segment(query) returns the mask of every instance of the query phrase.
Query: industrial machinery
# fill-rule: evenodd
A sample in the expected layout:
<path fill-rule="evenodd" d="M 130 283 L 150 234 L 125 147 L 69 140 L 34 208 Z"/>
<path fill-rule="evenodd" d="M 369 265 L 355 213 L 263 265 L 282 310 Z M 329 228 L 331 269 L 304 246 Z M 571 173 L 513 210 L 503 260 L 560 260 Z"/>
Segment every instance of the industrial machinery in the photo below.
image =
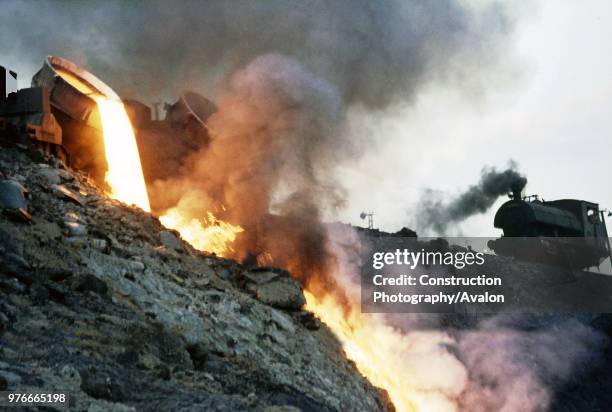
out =
<path fill-rule="evenodd" d="M 160 114 L 155 110 L 153 117 L 150 107 L 134 100 L 124 100 L 124 104 L 132 122 L 138 143 L 144 175 L 147 181 L 153 181 L 170 177 L 170 172 L 180 170 L 184 165 L 186 158 L 191 154 L 207 147 L 210 142 L 210 137 L 207 123 L 209 118 L 217 109 L 214 103 L 198 93 L 191 91 L 184 91 L 174 104 L 165 103 L 163 107 L 165 111 L 165 118 L 161 118 Z M 154 109 L 161 103 L 155 103 Z"/>
<path fill-rule="evenodd" d="M 170 122 L 173 129 L 183 131 L 189 142 L 196 148 L 207 145 L 209 140 L 207 120 L 217 109 L 216 105 L 212 102 L 199 94 L 191 91 L 184 91 L 175 104 L 165 104 L 166 114 L 166 121 Z"/>
<path fill-rule="evenodd" d="M 51 110 L 49 90 L 45 87 L 33 87 L 17 90 L 17 73 L 0 66 L 0 139 L 14 141 L 24 144 L 30 144 L 40 149 L 45 153 L 54 155 L 66 161 L 67 154 L 62 144 L 62 130 Z"/>
<path fill-rule="evenodd" d="M 116 100 L 121 100 L 112 89 L 90 72 L 67 60 L 50 55 L 32 79 L 32 85 L 42 86 L 50 90 L 50 101 L 52 110 L 64 133 L 63 144 L 71 157 L 70 165 L 89 174 L 99 185 L 103 186 L 107 167 L 104 151 L 104 139 L 96 97 L 100 95 Z M 169 168 L 160 168 L 159 164 L 168 164 L 177 169 L 182 161 L 182 157 L 208 144 L 209 138 L 206 123 L 209 116 L 216 110 L 216 105 L 197 93 L 188 91 L 183 93 L 175 104 L 165 106 L 167 116 L 162 121 L 157 113 L 153 121 L 150 107 L 136 100 L 122 100 L 125 106 L 135 132 L 146 182 L 165 177 L 162 170 Z"/>
<path fill-rule="evenodd" d="M 104 179 L 107 167 L 104 151 L 104 143 L 102 127 L 99 111 L 95 97 L 102 95 L 116 100 L 120 99 L 113 90 L 90 72 L 67 60 L 53 56 L 48 56 L 45 60 L 42 67 L 32 78 L 32 85 L 47 88 L 49 92 L 52 111 L 63 131 L 63 144 L 70 156 L 70 165 L 76 169 L 83 171 L 93 178 L 100 186 L 104 186 Z"/>
<path fill-rule="evenodd" d="M 503 230 L 504 237 L 489 242 L 489 247 L 498 254 L 517 257 L 522 259 L 555 264 L 578 269 L 599 266 L 606 258 L 610 257 L 610 245 L 604 217 L 604 211 L 600 210 L 598 204 L 582 200 L 568 199 L 549 201 L 540 200 L 537 196 L 521 197 L 520 191 L 514 191 L 510 200 L 502 205 L 497 212 L 494 219 L 494 226 Z"/>

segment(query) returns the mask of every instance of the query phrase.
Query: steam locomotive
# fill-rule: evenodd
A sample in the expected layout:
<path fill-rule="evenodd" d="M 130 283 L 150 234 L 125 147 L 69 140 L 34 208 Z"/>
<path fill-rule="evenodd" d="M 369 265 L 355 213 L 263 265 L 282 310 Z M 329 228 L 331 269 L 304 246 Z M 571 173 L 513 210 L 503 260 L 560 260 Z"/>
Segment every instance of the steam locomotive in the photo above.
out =
<path fill-rule="evenodd" d="M 515 190 L 508 201 L 501 206 L 494 217 L 494 226 L 503 230 L 503 237 L 488 242 L 488 247 L 500 255 L 511 256 L 522 259 L 558 265 L 575 269 L 583 269 L 600 265 L 611 253 L 608 235 L 604 217 L 604 211 L 600 210 L 598 204 L 582 200 L 568 199 L 545 201 L 535 196 L 521 197 L 520 190 Z"/>

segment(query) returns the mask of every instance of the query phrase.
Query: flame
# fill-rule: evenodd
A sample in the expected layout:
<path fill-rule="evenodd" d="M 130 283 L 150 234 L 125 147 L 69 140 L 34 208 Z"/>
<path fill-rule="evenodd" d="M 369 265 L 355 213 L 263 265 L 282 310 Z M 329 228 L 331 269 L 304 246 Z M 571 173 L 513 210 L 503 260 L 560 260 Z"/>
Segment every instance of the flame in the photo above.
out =
<path fill-rule="evenodd" d="M 93 97 L 97 103 L 101 119 L 104 137 L 104 145 L 108 169 L 105 179 L 111 189 L 111 196 L 128 204 L 134 204 L 146 211 L 150 211 L 150 205 L 135 137 L 131 124 L 122 102 L 110 99 L 104 96 L 98 95 Z"/>
<path fill-rule="evenodd" d="M 405 334 L 387 325 L 384 318 L 378 314 L 361 313 L 358 306 L 353 306 L 347 310 L 331 295 L 318 298 L 310 292 L 304 291 L 307 302 L 306 309 L 311 311 L 329 327 L 342 343 L 346 356 L 354 362 L 359 370 L 373 385 L 385 389 L 398 412 L 452 412 L 458 410 L 451 399 L 457 396 L 463 388 L 466 378 L 464 369 L 455 358 L 446 351 L 443 345 L 450 342 L 450 338 L 438 332 L 416 332 Z"/>
<path fill-rule="evenodd" d="M 105 179 L 111 190 L 110 196 L 125 203 L 137 205 L 146 211 L 150 211 L 150 205 L 135 136 L 129 118 L 121 101 L 103 95 L 89 84 L 71 72 L 60 67 L 55 67 L 56 72 L 66 81 L 80 92 L 91 97 L 96 101 L 101 120 L 104 139 L 105 155 L 108 167 Z"/>
<path fill-rule="evenodd" d="M 199 219 L 188 217 L 188 214 L 183 212 L 179 206 L 171 209 L 158 219 L 167 227 L 177 230 L 185 240 L 198 250 L 206 251 L 221 256 L 223 256 L 232 251 L 231 244 L 236 239 L 236 234 L 242 232 L 243 228 L 217 219 L 211 212 L 207 212 L 207 218 L 203 221 Z"/>

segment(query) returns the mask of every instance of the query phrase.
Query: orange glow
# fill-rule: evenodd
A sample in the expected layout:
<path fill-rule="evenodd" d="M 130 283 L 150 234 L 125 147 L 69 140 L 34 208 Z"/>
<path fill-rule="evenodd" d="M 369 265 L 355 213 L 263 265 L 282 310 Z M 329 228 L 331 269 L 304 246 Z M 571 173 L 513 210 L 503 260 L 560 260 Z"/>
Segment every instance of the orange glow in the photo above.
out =
<path fill-rule="evenodd" d="M 335 334 L 341 342 L 347 357 L 355 362 L 358 369 L 373 385 L 385 389 L 398 412 L 455 412 L 457 408 L 451 399 L 459 394 L 463 388 L 466 377 L 463 367 L 440 345 L 450 338 L 435 332 L 418 332 L 405 334 L 387 325 L 382 315 L 361 313 L 359 307 L 352 306 L 347 313 L 331 294 L 319 299 L 305 290 L 307 303 L 306 308 L 319 317 Z"/>
<path fill-rule="evenodd" d="M 96 90 L 91 86 L 69 71 L 64 69 L 60 67 L 55 67 L 56 72 L 65 80 L 83 94 L 88 95 L 97 94 Z"/>
<path fill-rule="evenodd" d="M 150 206 L 135 136 L 124 106 L 121 101 L 113 100 L 99 95 L 94 97 L 99 109 L 103 130 L 105 151 L 108 168 L 105 179 L 111 189 L 111 196 L 123 202 L 136 205 L 146 211 L 150 211 Z"/>
<path fill-rule="evenodd" d="M 63 79 L 80 92 L 91 97 L 96 101 L 101 120 L 104 138 L 105 155 L 108 167 L 105 180 L 111 189 L 110 196 L 125 203 L 136 205 L 146 211 L 150 211 L 150 205 L 137 145 L 132 126 L 123 104 L 111 89 L 96 79 L 98 86 L 105 88 L 107 96 L 80 77 L 61 67 L 53 67 Z"/>
<path fill-rule="evenodd" d="M 183 213 L 179 206 L 171 209 L 164 215 L 159 218 L 166 227 L 177 230 L 185 240 L 198 250 L 214 253 L 219 256 L 223 256 L 232 251 L 231 244 L 236 239 L 236 234 L 244 230 L 239 226 L 235 226 L 219 220 L 209 211 L 207 217 L 204 221 L 196 218 L 190 218 L 187 213 Z"/>

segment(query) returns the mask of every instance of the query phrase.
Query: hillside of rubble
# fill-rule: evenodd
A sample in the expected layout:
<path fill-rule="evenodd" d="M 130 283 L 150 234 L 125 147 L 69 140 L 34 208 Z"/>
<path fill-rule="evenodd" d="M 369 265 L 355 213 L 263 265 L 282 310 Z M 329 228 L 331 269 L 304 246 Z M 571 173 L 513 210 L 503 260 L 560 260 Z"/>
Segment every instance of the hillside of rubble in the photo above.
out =
<path fill-rule="evenodd" d="M 66 168 L 60 161 L 24 147 L 0 148 L 0 372 L 0 390 L 43 391 L 67 391 L 71 397 L 71 410 L 104 411 L 312 411 L 378 411 L 394 409 L 383 391 L 373 387 L 346 358 L 338 341 L 311 313 L 302 310 L 305 300 L 301 287 L 286 272 L 270 268 L 248 269 L 234 262 L 198 252 L 150 214 L 108 198 L 83 175 Z"/>

